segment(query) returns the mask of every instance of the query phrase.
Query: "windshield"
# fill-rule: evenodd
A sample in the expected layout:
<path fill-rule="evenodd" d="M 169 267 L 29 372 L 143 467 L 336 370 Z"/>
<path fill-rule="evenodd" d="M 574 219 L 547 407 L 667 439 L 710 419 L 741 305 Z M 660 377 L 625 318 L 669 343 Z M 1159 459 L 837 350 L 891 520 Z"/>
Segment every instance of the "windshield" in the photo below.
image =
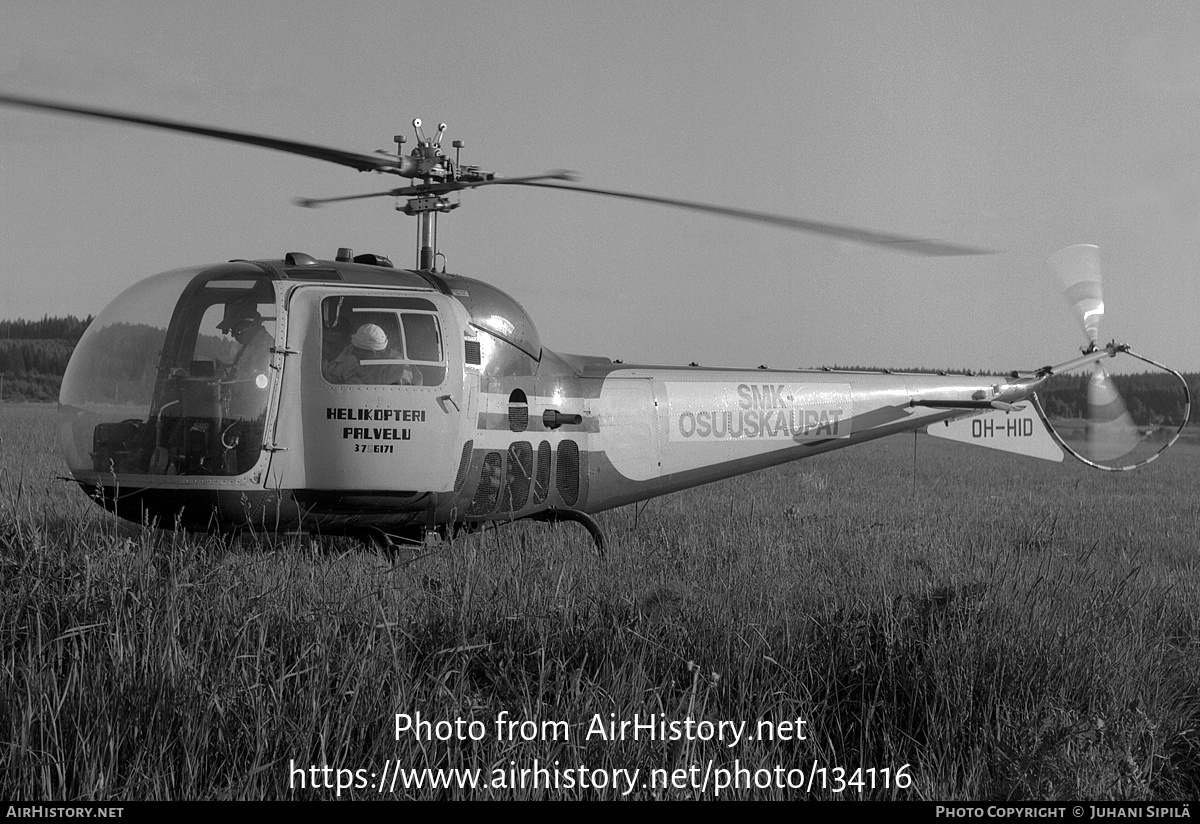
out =
<path fill-rule="evenodd" d="M 180 269 L 154 276 L 123 293 L 97 317 L 78 344 L 65 375 L 60 396 L 60 438 L 69 467 L 78 478 L 89 474 L 236 475 L 250 471 L 261 456 L 266 410 L 274 375 L 275 297 L 272 282 L 256 268 L 244 263 L 218 267 Z"/>

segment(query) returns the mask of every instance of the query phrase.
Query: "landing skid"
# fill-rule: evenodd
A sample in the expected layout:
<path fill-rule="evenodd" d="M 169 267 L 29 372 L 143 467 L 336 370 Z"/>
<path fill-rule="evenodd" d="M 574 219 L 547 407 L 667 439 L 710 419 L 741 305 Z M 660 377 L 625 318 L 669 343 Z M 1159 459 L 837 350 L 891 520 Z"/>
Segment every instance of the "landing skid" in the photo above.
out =
<path fill-rule="evenodd" d="M 360 527 L 347 534 L 358 539 L 376 551 L 388 554 L 403 550 L 415 553 L 425 546 L 429 531 L 424 528 L 397 533 L 391 533 L 377 527 Z M 584 527 L 592 538 L 597 557 L 605 557 L 605 539 L 602 531 L 597 522 L 588 514 L 577 510 L 549 510 L 528 517 L 527 519 L 551 523 L 568 522 L 578 523 Z M 442 534 L 443 539 L 449 536 Z"/>
<path fill-rule="evenodd" d="M 602 532 L 596 521 L 589 514 L 575 510 L 554 510 L 546 511 L 530 516 L 528 519 L 553 523 L 565 521 L 571 521 L 581 524 L 588 532 L 593 540 L 595 551 L 598 557 L 605 557 L 605 540 Z"/>

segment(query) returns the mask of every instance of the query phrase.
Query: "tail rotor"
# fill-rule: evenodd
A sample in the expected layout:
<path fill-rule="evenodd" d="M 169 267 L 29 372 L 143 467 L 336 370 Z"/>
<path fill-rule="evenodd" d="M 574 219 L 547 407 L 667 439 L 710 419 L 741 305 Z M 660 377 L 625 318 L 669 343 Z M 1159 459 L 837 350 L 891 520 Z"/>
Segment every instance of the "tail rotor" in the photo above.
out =
<path fill-rule="evenodd" d="M 1075 311 L 1088 342 L 1080 368 L 1087 370 L 1086 401 L 1082 419 L 1072 416 L 1069 410 L 1076 407 L 1065 390 L 1052 406 L 1060 411 L 1058 418 L 1050 427 L 1058 444 L 1087 465 L 1109 470 L 1132 469 L 1152 461 L 1178 439 L 1190 413 L 1190 395 L 1185 381 L 1177 372 L 1130 351 L 1128 346 L 1111 343 L 1100 347 L 1100 324 L 1105 310 L 1098 247 L 1089 243 L 1066 247 L 1050 257 L 1049 264 L 1062 285 L 1064 297 Z M 1130 384 L 1146 395 L 1147 403 L 1136 397 L 1132 413 L 1121 394 L 1111 369 L 1104 363 L 1121 355 L 1131 356 L 1152 368 L 1148 373 L 1127 376 Z M 1043 403 L 1039 399 L 1038 404 L 1049 425 Z M 1056 391 L 1052 386 L 1046 394 L 1052 394 Z"/>

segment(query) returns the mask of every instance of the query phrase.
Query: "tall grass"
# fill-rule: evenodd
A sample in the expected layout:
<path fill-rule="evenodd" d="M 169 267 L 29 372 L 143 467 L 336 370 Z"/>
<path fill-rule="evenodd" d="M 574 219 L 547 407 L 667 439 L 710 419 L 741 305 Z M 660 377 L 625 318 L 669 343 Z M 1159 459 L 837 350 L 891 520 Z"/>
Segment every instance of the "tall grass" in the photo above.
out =
<path fill-rule="evenodd" d="M 828 770 L 810 792 L 776 786 L 724 790 L 721 797 L 993 799 L 1174 799 L 1200 796 L 1200 568 L 1197 562 L 1196 450 L 1172 452 L 1146 471 L 1116 475 L 980 452 L 921 438 L 914 468 L 912 438 L 868 445 L 606 514 L 609 555 L 597 560 L 582 529 L 520 524 L 459 539 L 415 560 L 382 556 L 349 543 L 318 546 L 300 540 L 224 545 L 214 539 L 140 529 L 111 520 L 54 476 L 51 417 L 38 409 L 0 408 L 0 678 L 0 795 L 30 799 L 256 798 L 333 797 L 337 790 L 299 785 L 293 765 L 382 771 L 385 766 L 494 769 L 554 765 L 598 769 L 683 770 L 695 766 Z M 804 721 L 805 740 L 675 741 L 587 738 L 592 719 L 624 721 L 653 714 L 669 720 Z M 560 787 L 400 789 L 382 795 L 430 798 L 618 797 L 619 790 Z M 395 733 L 395 715 L 418 713 L 426 720 L 476 719 L 487 725 L 482 739 L 419 740 Z M 504 711 L 512 721 L 568 721 L 569 740 L 549 726 L 540 740 L 499 740 L 493 722 Z M 875 787 L 833 789 L 836 768 L 874 770 Z M 712 797 L 687 785 L 635 788 L 634 797 Z M 377 789 L 348 787 L 342 797 L 377 798 Z M 905 764 L 912 784 L 893 780 Z"/>

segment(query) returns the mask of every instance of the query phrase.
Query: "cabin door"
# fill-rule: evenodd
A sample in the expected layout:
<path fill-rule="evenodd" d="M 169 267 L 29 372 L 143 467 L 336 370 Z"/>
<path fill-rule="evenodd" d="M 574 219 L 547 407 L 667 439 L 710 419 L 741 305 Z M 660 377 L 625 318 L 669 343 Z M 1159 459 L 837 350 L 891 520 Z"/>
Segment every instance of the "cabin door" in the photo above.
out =
<path fill-rule="evenodd" d="M 463 336 L 443 296 L 430 292 L 363 291 L 314 285 L 297 288 L 289 301 L 287 373 L 280 412 L 280 434 L 295 425 L 302 436 L 289 438 L 302 452 L 303 486 L 310 489 L 404 492 L 451 492 L 464 442 L 465 408 L 461 347 L 448 345 Z"/>

